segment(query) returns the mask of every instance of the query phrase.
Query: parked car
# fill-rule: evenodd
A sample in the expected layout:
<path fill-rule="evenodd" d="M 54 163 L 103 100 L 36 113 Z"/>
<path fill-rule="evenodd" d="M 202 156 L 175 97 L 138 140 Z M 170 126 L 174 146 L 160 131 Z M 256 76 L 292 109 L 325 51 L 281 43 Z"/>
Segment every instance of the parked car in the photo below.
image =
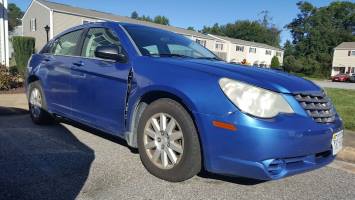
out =
<path fill-rule="evenodd" d="M 349 77 L 349 81 L 353 83 L 355 82 L 355 74 L 353 74 Z"/>
<path fill-rule="evenodd" d="M 41 124 L 48 123 L 54 117 L 60 116 L 123 138 L 127 141 L 128 145 L 138 149 L 143 164 L 150 173 L 162 179 L 174 182 L 186 180 L 197 174 L 203 168 L 210 172 L 234 176 L 240 176 L 266 180 L 278 179 L 321 167 L 331 162 L 342 147 L 343 125 L 331 102 L 322 89 L 310 81 L 274 70 L 233 65 L 220 60 L 207 49 L 183 36 L 171 32 L 144 26 L 124 23 L 102 22 L 82 25 L 70 29 L 52 39 L 40 52 L 32 56 L 27 67 L 27 92 L 31 117 L 34 123 Z M 113 159 L 120 159 L 119 155 L 111 155 Z"/>
<path fill-rule="evenodd" d="M 349 81 L 350 76 L 348 74 L 340 73 L 340 74 L 333 76 L 332 79 L 333 82 L 345 82 Z"/>

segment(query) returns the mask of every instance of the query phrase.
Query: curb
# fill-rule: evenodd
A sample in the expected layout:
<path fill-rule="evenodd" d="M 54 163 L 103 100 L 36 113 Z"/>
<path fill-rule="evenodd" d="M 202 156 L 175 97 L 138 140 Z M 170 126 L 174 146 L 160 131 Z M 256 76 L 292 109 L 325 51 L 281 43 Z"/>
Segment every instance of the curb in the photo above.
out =
<path fill-rule="evenodd" d="M 341 152 L 340 151 L 336 158 L 337 160 L 353 163 L 355 163 L 355 148 L 347 146 L 345 147 L 344 148 Z"/>

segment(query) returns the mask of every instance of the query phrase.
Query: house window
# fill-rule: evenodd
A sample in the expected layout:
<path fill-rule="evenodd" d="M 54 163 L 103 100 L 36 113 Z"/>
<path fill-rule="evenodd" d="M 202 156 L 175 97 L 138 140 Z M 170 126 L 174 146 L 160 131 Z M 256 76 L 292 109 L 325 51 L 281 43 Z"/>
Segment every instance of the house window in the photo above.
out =
<path fill-rule="evenodd" d="M 252 46 L 249 50 L 249 53 L 256 53 L 256 48 L 252 48 Z"/>
<path fill-rule="evenodd" d="M 276 52 L 276 56 L 281 57 L 281 52 L 277 51 L 279 52 Z"/>
<path fill-rule="evenodd" d="M 236 49 L 236 51 L 239 51 L 244 52 L 244 46 L 238 46 L 237 44 Z"/>
<path fill-rule="evenodd" d="M 33 32 L 35 32 L 37 27 L 36 24 L 36 18 L 31 18 L 30 23 L 30 30 Z"/>
<path fill-rule="evenodd" d="M 349 51 L 348 54 L 348 56 L 355 56 L 355 51 Z"/>
<path fill-rule="evenodd" d="M 196 42 L 205 47 L 206 45 L 206 40 L 204 40 L 196 39 Z"/>
<path fill-rule="evenodd" d="M 223 50 L 223 44 L 218 43 L 217 42 L 215 46 L 216 50 Z"/>
<path fill-rule="evenodd" d="M 265 55 L 271 55 L 272 53 L 272 51 L 270 50 L 266 50 L 265 53 Z"/>

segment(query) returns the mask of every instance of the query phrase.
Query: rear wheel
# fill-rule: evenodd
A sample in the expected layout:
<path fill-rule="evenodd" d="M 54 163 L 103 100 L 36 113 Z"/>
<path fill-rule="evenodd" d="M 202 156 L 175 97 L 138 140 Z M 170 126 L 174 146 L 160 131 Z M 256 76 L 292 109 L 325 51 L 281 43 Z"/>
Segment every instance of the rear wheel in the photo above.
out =
<path fill-rule="evenodd" d="M 187 111 L 178 103 L 170 99 L 159 99 L 148 106 L 144 112 L 139 122 L 138 129 L 138 146 L 141 159 L 143 164 L 150 173 L 164 180 L 175 182 L 183 181 L 192 177 L 198 173 L 201 169 L 201 154 L 199 141 L 196 129 L 192 119 Z"/>
<path fill-rule="evenodd" d="M 29 85 L 29 108 L 30 114 L 32 121 L 36 124 L 48 124 L 52 122 L 53 120 L 52 116 L 47 112 L 47 106 L 43 93 L 43 91 L 38 81 L 35 81 Z"/>

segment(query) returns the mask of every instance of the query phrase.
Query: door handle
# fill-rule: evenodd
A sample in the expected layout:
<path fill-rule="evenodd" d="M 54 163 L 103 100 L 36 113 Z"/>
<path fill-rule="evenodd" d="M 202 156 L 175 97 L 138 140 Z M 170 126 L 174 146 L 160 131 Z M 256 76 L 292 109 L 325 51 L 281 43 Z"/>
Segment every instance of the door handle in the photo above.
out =
<path fill-rule="evenodd" d="M 79 67 L 84 66 L 84 62 L 82 61 L 78 61 L 80 62 L 74 62 L 73 64 L 74 66 Z"/>

